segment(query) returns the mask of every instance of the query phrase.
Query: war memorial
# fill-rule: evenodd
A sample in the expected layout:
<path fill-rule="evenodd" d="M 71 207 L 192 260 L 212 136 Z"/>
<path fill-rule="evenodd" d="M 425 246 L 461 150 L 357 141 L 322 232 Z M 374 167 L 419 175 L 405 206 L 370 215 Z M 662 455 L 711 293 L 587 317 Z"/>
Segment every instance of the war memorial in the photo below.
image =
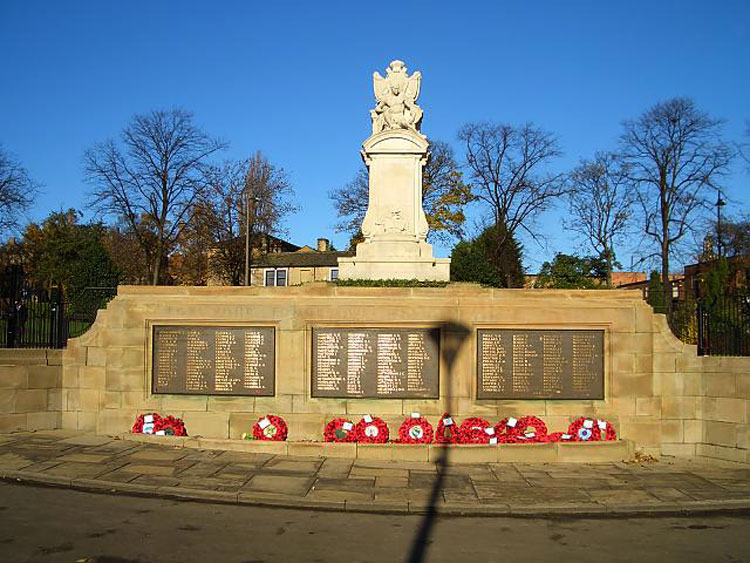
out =
<path fill-rule="evenodd" d="M 383 460 L 432 461 L 439 447 L 431 440 L 405 441 L 398 431 L 410 418 L 438 431 L 469 417 L 489 421 L 482 441 L 451 445 L 453 463 L 504 461 L 609 461 L 627 459 L 637 450 L 654 455 L 701 456 L 750 462 L 750 364 L 747 358 L 700 357 L 671 333 L 664 316 L 655 314 L 638 292 L 611 290 L 550 290 L 496 289 L 464 284 L 448 284 L 444 287 L 354 287 L 323 282 L 291 287 L 179 287 L 123 286 L 85 335 L 69 341 L 59 366 L 49 365 L 45 404 L 17 413 L 12 429 L 60 428 L 114 435 L 128 434 L 138 416 L 149 412 L 183 419 L 189 438 L 149 436 L 142 439 L 198 443 L 200 447 Z M 429 141 L 421 132 L 423 112 L 417 103 L 422 77 L 418 71 L 410 75 L 403 61 L 392 61 L 384 76 L 374 73 L 375 108 L 371 111 L 372 135 L 363 142 L 362 156 L 369 169 L 369 204 L 355 256 L 340 259 L 340 278 L 361 280 L 406 279 L 449 281 L 450 260 L 433 257 L 421 196 L 422 169 L 429 156 Z M 344 426 L 379 419 L 391 430 L 389 442 L 324 441 L 325 428 L 338 418 Z M 518 420 L 540 420 L 557 439 L 535 440 L 533 431 L 509 440 L 497 439 Z M 277 417 L 285 421 L 285 440 L 246 440 L 256 426 L 269 427 Z M 565 433 L 575 420 L 582 420 L 581 438 Z M 601 439 L 587 440 L 594 431 Z"/>

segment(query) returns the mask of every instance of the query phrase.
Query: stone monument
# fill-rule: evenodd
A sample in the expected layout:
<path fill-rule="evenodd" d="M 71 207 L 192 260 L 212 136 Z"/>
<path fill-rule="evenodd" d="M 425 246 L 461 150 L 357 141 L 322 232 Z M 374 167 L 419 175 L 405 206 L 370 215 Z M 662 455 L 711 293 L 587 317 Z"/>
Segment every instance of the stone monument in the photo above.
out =
<path fill-rule="evenodd" d="M 415 72 L 410 76 L 403 61 L 395 60 L 390 63 L 385 79 L 376 71 L 373 76 L 376 105 L 371 112 L 372 134 L 363 144 L 362 157 L 369 170 L 369 198 L 368 207 L 362 226 L 364 242 L 357 244 L 355 257 L 339 258 L 339 279 L 410 279 L 448 281 L 450 276 L 450 259 L 434 258 L 431 245 L 426 242 L 428 226 L 422 204 L 422 170 L 429 157 L 427 138 L 419 131 L 423 114 L 416 102 L 420 92 L 421 72 Z"/>

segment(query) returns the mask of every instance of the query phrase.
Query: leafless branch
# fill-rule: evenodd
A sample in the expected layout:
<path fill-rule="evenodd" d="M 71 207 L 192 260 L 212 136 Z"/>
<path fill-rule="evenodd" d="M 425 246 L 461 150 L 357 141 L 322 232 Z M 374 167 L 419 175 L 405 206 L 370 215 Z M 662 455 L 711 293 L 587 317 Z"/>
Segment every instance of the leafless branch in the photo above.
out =
<path fill-rule="evenodd" d="M 208 157 L 226 147 L 226 143 L 209 137 L 194 125 L 192 114 L 182 109 L 136 114 L 123 131 L 119 144 L 109 139 L 85 152 L 84 167 L 87 179 L 92 186 L 90 206 L 100 215 L 121 218 L 135 236 L 148 260 L 152 284 L 163 282 L 167 258 L 189 220 L 198 199 L 207 187 L 205 170 Z"/>

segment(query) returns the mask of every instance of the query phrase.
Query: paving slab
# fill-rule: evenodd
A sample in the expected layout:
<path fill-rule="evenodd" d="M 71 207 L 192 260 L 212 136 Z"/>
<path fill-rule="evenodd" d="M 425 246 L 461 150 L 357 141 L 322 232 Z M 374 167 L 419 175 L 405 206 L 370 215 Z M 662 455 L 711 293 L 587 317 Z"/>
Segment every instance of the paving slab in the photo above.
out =
<path fill-rule="evenodd" d="M 77 435 L 74 435 L 68 438 L 59 441 L 64 444 L 87 446 L 102 446 L 115 440 L 111 437 L 92 434 L 81 434 Z"/>
<path fill-rule="evenodd" d="M 18 469 L 32 465 L 36 462 L 24 456 L 14 453 L 4 453 L 0 455 L 0 471 L 11 469 Z"/>
<path fill-rule="evenodd" d="M 135 464 L 129 464 L 122 467 L 120 471 L 146 475 L 155 475 L 170 476 L 174 474 L 175 470 L 173 466 L 169 465 L 157 465 Z"/>
<path fill-rule="evenodd" d="M 175 461 L 186 456 L 187 452 L 182 449 L 175 450 L 171 449 L 156 449 L 150 448 L 148 449 L 141 449 L 129 454 L 130 459 L 135 460 L 162 461 Z"/>
<path fill-rule="evenodd" d="M 96 454 L 88 453 L 72 453 L 63 455 L 58 458 L 60 462 L 70 462 L 93 463 L 101 463 L 111 458 L 111 455 Z"/>
<path fill-rule="evenodd" d="M 243 491 L 260 492 L 265 492 L 288 495 L 300 496 L 304 496 L 310 488 L 312 478 L 305 476 L 269 475 L 255 475 L 243 489 Z"/>
<path fill-rule="evenodd" d="M 0 477 L 108 493 L 149 495 L 180 499 L 326 510 L 420 514 L 433 509 L 444 515 L 503 516 L 673 514 L 750 509 L 750 465 L 697 459 L 662 458 L 658 463 L 476 463 L 443 467 L 427 462 L 405 462 L 282 455 L 238 451 L 202 450 L 195 441 L 133 442 L 83 433 L 51 432 L 0 434 Z M 443 473 L 441 489 L 432 498 L 439 471 Z"/>

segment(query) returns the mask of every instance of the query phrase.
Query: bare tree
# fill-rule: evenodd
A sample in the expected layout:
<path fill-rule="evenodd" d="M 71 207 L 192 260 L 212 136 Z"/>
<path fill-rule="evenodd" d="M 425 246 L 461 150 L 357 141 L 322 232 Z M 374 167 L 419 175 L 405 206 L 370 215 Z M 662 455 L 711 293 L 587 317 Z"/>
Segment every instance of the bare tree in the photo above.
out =
<path fill-rule="evenodd" d="M 627 181 L 627 168 L 615 153 L 597 153 L 593 160 L 583 160 L 569 176 L 568 198 L 572 220 L 563 222 L 567 228 L 579 234 L 604 262 L 607 287 L 612 287 L 612 272 L 616 261 L 615 244 L 626 234 L 631 216 L 635 197 Z"/>
<path fill-rule="evenodd" d="M 710 188 L 719 189 L 717 183 L 728 170 L 733 154 L 732 148 L 721 139 L 721 120 L 713 119 L 695 107 L 691 99 L 675 98 L 655 105 L 635 120 L 625 121 L 621 141 L 624 162 L 628 165 L 628 179 L 635 188 L 643 219 L 645 236 L 656 246 L 661 263 L 662 288 L 666 296 L 670 290 L 669 268 L 670 258 L 676 246 L 692 229 L 702 210 L 707 209 Z M 667 305 L 671 310 L 671 299 Z"/>
<path fill-rule="evenodd" d="M 283 219 L 298 208 L 293 202 L 294 193 L 285 171 L 273 165 L 260 151 L 251 157 L 237 162 L 226 162 L 219 166 L 210 167 L 207 174 L 208 188 L 201 200 L 193 222 L 195 231 L 211 248 L 211 267 L 232 285 L 240 285 L 244 276 L 246 227 L 249 226 L 250 239 L 255 239 L 258 234 L 269 235 L 283 233 Z M 260 241 L 250 240 L 251 248 L 255 249 Z M 249 209 L 252 216 L 246 217 Z"/>
<path fill-rule="evenodd" d="M 745 132 L 744 136 L 745 138 L 742 142 L 737 143 L 738 153 L 748 166 L 747 171 L 750 172 L 750 120 L 747 120 L 745 126 Z"/>
<path fill-rule="evenodd" d="M 349 233 L 353 238 L 359 233 L 368 207 L 369 197 L 369 176 L 367 167 L 363 166 L 357 171 L 356 176 L 344 186 L 331 190 L 328 194 L 336 209 L 339 221 L 335 226 L 336 231 Z"/>
<path fill-rule="evenodd" d="M 195 203 L 206 187 L 205 170 L 207 157 L 224 148 L 226 143 L 211 138 L 193 124 L 193 115 L 181 108 L 135 115 L 122 132 L 119 144 L 112 140 L 108 140 L 85 152 L 84 160 L 87 179 L 93 187 L 91 205 L 99 214 L 121 218 L 135 235 L 148 264 L 151 282 L 155 285 L 164 280 L 168 256 L 193 212 Z"/>
<path fill-rule="evenodd" d="M 430 230 L 429 237 L 433 240 L 448 241 L 453 238 L 462 238 L 465 220 L 464 207 L 472 198 L 469 186 L 463 182 L 463 175 L 456 160 L 452 147 L 443 141 L 435 140 L 430 143 L 430 157 L 423 171 L 422 193 L 423 205 Z M 330 191 L 329 196 L 333 202 L 340 220 L 335 227 L 338 232 L 347 232 L 354 236 L 359 232 L 368 206 L 369 196 L 369 180 L 367 167 L 362 167 L 353 180 L 344 186 Z"/>
<path fill-rule="evenodd" d="M 4 233 L 18 227 L 19 216 L 30 208 L 33 203 L 38 191 L 38 185 L 29 175 L 26 169 L 0 145 L 0 232 Z"/>
<path fill-rule="evenodd" d="M 563 175 L 548 172 L 545 168 L 553 158 L 561 154 L 557 140 L 552 134 L 530 124 L 519 127 L 482 122 L 468 124 L 462 127 L 458 134 L 459 139 L 464 143 L 474 196 L 488 205 L 495 225 L 505 225 L 496 232 L 505 233 L 498 242 L 498 249 L 503 247 L 509 235 L 516 235 L 519 228 L 536 239 L 538 234 L 533 231 L 533 222 L 538 214 L 548 208 L 553 201 L 565 193 L 564 179 Z"/>

